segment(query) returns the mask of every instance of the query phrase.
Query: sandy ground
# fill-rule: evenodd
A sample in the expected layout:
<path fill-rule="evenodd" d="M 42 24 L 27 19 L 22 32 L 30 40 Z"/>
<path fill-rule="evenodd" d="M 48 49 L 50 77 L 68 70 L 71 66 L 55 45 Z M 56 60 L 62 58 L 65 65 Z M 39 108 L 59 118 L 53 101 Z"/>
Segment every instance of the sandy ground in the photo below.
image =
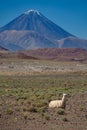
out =
<path fill-rule="evenodd" d="M 17 61 L 12 60 L 8 61 L 1 61 L 0 64 L 0 75 L 24 75 L 22 74 L 27 75 L 42 73 L 43 74 L 48 73 L 52 73 L 67 72 L 77 72 L 81 71 L 83 72 L 87 72 L 87 64 L 85 64 L 78 62 L 57 62 L 49 61 L 31 60 L 21 60 Z"/>

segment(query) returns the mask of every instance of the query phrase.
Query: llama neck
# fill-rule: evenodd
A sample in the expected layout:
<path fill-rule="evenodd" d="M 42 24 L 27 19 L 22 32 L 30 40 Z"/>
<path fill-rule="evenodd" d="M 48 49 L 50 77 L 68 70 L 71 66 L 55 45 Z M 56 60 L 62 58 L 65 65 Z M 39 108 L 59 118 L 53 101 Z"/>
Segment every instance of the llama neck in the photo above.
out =
<path fill-rule="evenodd" d="M 66 95 L 63 95 L 62 100 L 62 107 L 65 108 L 66 106 Z"/>
<path fill-rule="evenodd" d="M 62 100 L 63 103 L 65 100 L 65 95 L 63 95 Z"/>

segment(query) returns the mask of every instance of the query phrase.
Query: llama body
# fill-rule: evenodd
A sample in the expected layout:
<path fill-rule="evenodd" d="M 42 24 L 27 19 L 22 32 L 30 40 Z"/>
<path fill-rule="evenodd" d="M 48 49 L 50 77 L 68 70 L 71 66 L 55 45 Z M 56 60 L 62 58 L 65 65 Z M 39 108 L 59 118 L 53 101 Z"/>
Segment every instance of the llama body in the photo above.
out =
<path fill-rule="evenodd" d="M 61 108 L 65 108 L 66 104 L 66 94 L 63 94 L 62 100 L 56 100 L 50 101 L 49 106 L 49 108 L 56 108 L 54 107 Z"/>

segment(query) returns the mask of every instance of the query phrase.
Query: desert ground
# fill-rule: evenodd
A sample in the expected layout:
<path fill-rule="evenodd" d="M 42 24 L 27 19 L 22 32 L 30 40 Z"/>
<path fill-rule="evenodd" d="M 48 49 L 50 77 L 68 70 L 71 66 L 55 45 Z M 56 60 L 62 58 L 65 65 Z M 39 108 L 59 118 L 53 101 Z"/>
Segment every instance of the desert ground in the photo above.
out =
<path fill-rule="evenodd" d="M 78 61 L 77 62 L 72 61 L 72 62 L 44 60 L 21 59 L 6 58 L 1 58 L 0 61 L 0 130 L 87 130 L 87 63 L 83 63 Z M 63 93 L 67 93 L 66 108 L 64 108 L 66 109 L 58 108 L 53 109 L 48 107 L 49 101 L 57 99 L 61 99 Z"/>
<path fill-rule="evenodd" d="M 62 73 L 66 73 L 70 72 L 68 73 L 72 72 L 70 73 L 79 72 L 86 73 L 87 71 L 87 63 L 77 62 L 63 62 L 65 61 L 61 62 L 63 61 L 57 62 L 59 61 L 45 60 L 33 60 L 29 59 L 31 60 L 25 59 L 11 59 L 5 60 L 7 59 L 1 59 L 0 62 L 0 75 L 7 76 L 5 75 L 13 76 L 30 75 L 43 74 L 47 74 L 51 73 L 52 74 Z"/>

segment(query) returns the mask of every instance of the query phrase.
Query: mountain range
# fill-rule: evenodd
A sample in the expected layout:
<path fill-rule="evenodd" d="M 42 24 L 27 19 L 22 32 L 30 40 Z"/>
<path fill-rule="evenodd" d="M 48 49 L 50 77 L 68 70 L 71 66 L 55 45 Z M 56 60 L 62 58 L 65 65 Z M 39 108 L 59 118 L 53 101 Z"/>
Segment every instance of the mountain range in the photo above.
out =
<path fill-rule="evenodd" d="M 25 12 L 10 22 L 4 26 L 0 28 L 0 46 L 7 49 L 12 51 L 25 50 L 35 49 L 42 48 L 82 48 L 87 49 L 87 40 L 81 39 L 77 37 L 66 31 L 57 25 L 47 18 L 41 13 L 36 10 L 30 10 Z"/>

